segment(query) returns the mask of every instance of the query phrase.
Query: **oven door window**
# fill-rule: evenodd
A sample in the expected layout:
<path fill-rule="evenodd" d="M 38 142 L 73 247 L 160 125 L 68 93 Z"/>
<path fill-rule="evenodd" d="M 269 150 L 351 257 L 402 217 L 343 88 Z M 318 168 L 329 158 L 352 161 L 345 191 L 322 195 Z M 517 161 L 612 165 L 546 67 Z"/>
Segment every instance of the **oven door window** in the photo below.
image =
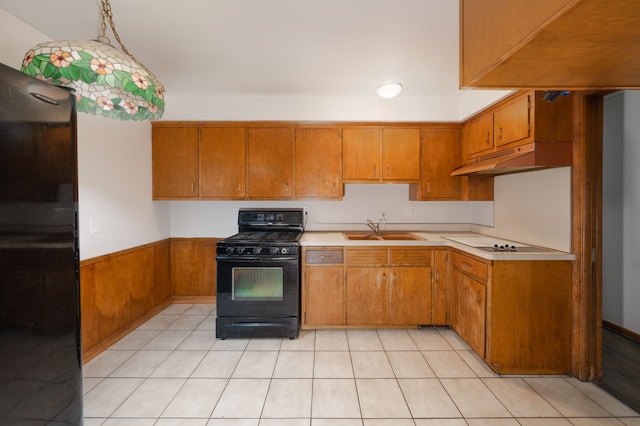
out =
<path fill-rule="evenodd" d="M 234 267 L 232 270 L 232 301 L 283 301 L 284 275 L 282 267 Z"/>

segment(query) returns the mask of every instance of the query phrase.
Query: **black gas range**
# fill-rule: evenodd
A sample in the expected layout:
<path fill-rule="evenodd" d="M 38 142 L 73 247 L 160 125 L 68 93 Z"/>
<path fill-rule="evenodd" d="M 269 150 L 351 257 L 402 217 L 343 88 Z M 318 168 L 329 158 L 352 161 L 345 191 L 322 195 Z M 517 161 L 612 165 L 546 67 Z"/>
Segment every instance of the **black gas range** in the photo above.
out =
<path fill-rule="evenodd" d="M 297 338 L 300 326 L 300 241 L 304 228 L 304 209 L 240 209 L 238 213 L 238 233 L 219 242 L 216 249 L 217 273 L 217 305 L 216 338 L 278 337 Z"/>

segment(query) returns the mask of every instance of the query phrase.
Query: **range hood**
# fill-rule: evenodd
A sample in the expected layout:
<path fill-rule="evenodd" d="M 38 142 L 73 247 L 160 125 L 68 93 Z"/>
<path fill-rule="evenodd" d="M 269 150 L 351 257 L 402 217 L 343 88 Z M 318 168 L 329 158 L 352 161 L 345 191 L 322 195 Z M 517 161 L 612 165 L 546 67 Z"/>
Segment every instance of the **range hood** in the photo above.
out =
<path fill-rule="evenodd" d="M 497 175 L 528 171 L 539 169 L 566 166 L 570 166 L 572 162 L 571 140 L 561 142 L 534 142 L 513 148 L 492 153 L 481 156 L 466 165 L 454 170 L 451 174 L 452 176 L 475 175 Z"/>

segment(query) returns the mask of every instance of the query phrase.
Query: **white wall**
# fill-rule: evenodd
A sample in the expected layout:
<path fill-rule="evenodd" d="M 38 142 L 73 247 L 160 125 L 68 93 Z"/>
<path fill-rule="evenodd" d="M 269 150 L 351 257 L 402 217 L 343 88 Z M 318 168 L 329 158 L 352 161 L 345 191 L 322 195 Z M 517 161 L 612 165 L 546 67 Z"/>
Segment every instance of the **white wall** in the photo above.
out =
<path fill-rule="evenodd" d="M 468 89 L 461 92 L 459 112 L 458 117 L 458 121 L 463 121 L 486 107 L 495 103 L 514 92 L 510 90 L 495 90 L 473 89 Z"/>
<path fill-rule="evenodd" d="M 603 201 L 602 212 L 603 219 L 602 232 L 602 285 L 603 319 L 619 325 L 624 324 L 623 259 L 624 228 L 623 213 L 623 191 L 624 187 L 623 164 L 624 152 L 623 148 L 624 136 L 624 92 L 620 91 L 604 97 L 603 122 L 603 184 L 602 197 Z"/>
<path fill-rule="evenodd" d="M 242 97 L 220 96 L 213 97 L 201 96 L 181 96 L 172 94 L 169 89 L 166 96 L 166 108 L 163 120 L 210 120 L 229 121 L 238 120 L 251 121 L 270 120 L 293 121 L 380 121 L 457 122 L 510 93 L 509 91 L 481 90 L 460 91 L 460 96 L 437 96 L 427 97 L 401 96 L 391 99 L 383 99 L 376 96 L 357 97 L 325 96 L 252 96 Z"/>
<path fill-rule="evenodd" d="M 636 91 L 626 91 L 606 97 L 604 107 L 605 112 L 603 150 L 603 318 L 640 334 L 640 311 L 637 306 L 640 301 L 640 226 L 638 222 L 640 215 L 640 171 L 637 165 L 640 160 L 640 92 Z"/>
<path fill-rule="evenodd" d="M 200 201 L 188 202 L 171 202 L 171 237 L 193 237 L 197 236 L 216 237 L 225 237 L 237 233 L 237 212 L 240 207 L 306 207 L 309 214 L 306 230 L 345 229 L 366 230 L 366 220 L 378 221 L 384 211 L 389 230 L 430 229 L 468 230 L 472 222 L 490 225 L 492 220 L 493 202 L 408 202 L 408 184 L 374 184 L 352 185 L 348 184 L 342 201 L 303 200 L 287 202 L 280 201 L 276 202 L 249 202 L 245 201 L 227 202 Z M 416 216 L 410 216 L 403 214 L 403 207 L 416 207 Z"/>
<path fill-rule="evenodd" d="M 151 154 L 151 126 L 149 122 L 118 121 L 84 114 L 78 114 L 78 162 L 80 239 L 81 258 L 85 259 L 168 238 L 169 234 L 169 207 L 165 204 L 151 201 L 152 187 Z M 96 223 L 101 231 L 94 233 L 90 232 L 90 221 Z"/>
<path fill-rule="evenodd" d="M 571 245 L 571 167 L 565 167 L 506 175 L 496 177 L 494 183 L 494 228 L 474 227 L 478 232 L 564 251 L 570 251 Z"/>

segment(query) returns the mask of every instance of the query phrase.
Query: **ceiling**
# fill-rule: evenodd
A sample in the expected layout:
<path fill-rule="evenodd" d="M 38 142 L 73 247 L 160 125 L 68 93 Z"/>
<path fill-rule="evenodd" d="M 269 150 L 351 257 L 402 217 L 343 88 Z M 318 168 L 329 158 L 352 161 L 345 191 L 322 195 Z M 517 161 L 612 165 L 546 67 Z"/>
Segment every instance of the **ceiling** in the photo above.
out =
<path fill-rule="evenodd" d="M 111 0 L 115 24 L 125 46 L 157 75 L 169 94 L 298 96 L 374 96 L 377 85 L 387 79 L 400 79 L 405 89 L 400 96 L 458 96 L 459 37 L 458 32 L 458 0 Z M 95 39 L 100 30 L 99 0 L 0 0 L 0 7 L 53 39 Z M 116 42 L 109 32 L 112 45 Z"/>

